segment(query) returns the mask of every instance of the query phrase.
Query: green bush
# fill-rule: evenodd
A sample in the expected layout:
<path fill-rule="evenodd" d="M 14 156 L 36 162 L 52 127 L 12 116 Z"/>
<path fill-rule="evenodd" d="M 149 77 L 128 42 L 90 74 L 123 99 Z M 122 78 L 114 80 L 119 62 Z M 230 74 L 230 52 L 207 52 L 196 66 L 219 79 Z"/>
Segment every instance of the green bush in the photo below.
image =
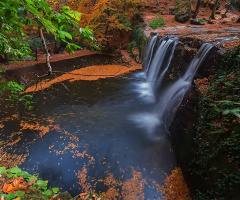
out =
<path fill-rule="evenodd" d="M 154 29 L 159 28 L 157 27 L 162 27 L 166 24 L 165 23 L 162 17 L 159 17 L 149 22 L 150 27 Z"/>
<path fill-rule="evenodd" d="M 13 81 L 5 81 L 2 77 L 2 73 L 4 73 L 4 69 L 0 66 L 0 104 L 5 101 L 6 102 L 16 102 L 20 103 L 20 102 L 29 110 L 31 110 L 33 107 L 32 95 L 26 94 L 20 94 L 25 90 L 25 86 L 24 86 Z"/>

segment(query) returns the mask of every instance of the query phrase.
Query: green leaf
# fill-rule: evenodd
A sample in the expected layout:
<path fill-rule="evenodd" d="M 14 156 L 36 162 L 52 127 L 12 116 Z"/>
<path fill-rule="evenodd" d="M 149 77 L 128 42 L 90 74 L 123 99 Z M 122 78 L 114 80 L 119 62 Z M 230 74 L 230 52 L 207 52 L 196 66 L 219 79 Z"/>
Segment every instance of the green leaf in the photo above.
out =
<path fill-rule="evenodd" d="M 16 196 L 16 194 L 12 193 L 10 193 L 5 196 L 6 200 L 10 200 L 15 198 Z"/>
<path fill-rule="evenodd" d="M 220 129 L 222 130 L 212 131 L 211 130 L 210 134 L 214 134 L 223 133 L 226 131 L 224 129 Z"/>
<path fill-rule="evenodd" d="M 223 115 L 226 115 L 230 113 L 230 110 L 228 109 L 224 110 L 222 112 Z"/>
<path fill-rule="evenodd" d="M 14 176 L 14 174 L 7 174 L 8 179 L 9 178 L 13 178 Z"/>
<path fill-rule="evenodd" d="M 31 173 L 30 175 L 29 173 L 25 171 L 20 171 L 22 172 L 18 172 L 17 175 L 18 176 L 22 176 L 23 178 L 27 178 L 31 177 Z"/>
<path fill-rule="evenodd" d="M 14 174 L 21 172 L 22 170 L 16 166 L 17 167 L 14 167 L 10 169 L 7 170 L 7 172 L 16 173 Z"/>
<path fill-rule="evenodd" d="M 29 183 L 32 179 L 36 180 L 38 179 L 34 176 L 31 176 L 29 177 L 28 178 Z"/>
<path fill-rule="evenodd" d="M 4 174 L 6 172 L 6 168 L 4 167 L 0 167 L 0 175 Z"/>
<path fill-rule="evenodd" d="M 25 0 L 28 4 L 33 5 L 35 4 L 30 0 Z"/>
<path fill-rule="evenodd" d="M 42 187 L 47 186 L 48 182 L 49 181 L 38 180 L 36 184 L 40 187 Z"/>
<path fill-rule="evenodd" d="M 52 191 L 51 190 L 47 190 L 43 192 L 42 193 L 49 196 L 52 195 Z"/>
<path fill-rule="evenodd" d="M 24 195 L 25 193 L 22 191 L 16 191 L 16 193 L 14 193 L 18 196 L 16 197 L 20 197 Z"/>
<path fill-rule="evenodd" d="M 69 6 L 63 6 L 62 10 L 65 11 L 66 11 L 70 10 Z"/>
<path fill-rule="evenodd" d="M 59 192 L 59 188 L 55 187 L 56 188 L 52 188 L 53 193 L 55 194 Z"/>
<path fill-rule="evenodd" d="M 33 7 L 34 6 L 28 5 L 26 7 L 28 11 L 32 13 L 32 14 L 37 16 L 39 17 L 43 16 L 38 12 L 38 10 Z"/>
<path fill-rule="evenodd" d="M 61 39 L 65 39 L 66 36 L 68 39 L 72 40 L 72 35 L 69 33 L 65 31 L 58 31 L 59 35 L 59 36 Z"/>
<path fill-rule="evenodd" d="M 65 39 L 65 33 L 64 35 L 63 31 L 59 31 L 58 34 L 59 32 L 59 36 L 61 39 Z"/>

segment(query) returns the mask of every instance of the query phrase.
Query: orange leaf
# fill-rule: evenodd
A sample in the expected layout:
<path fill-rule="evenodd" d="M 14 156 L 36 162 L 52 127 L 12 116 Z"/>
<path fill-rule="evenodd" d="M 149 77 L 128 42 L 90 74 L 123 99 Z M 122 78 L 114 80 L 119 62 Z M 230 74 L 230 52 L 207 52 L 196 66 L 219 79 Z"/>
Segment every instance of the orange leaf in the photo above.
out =
<path fill-rule="evenodd" d="M 3 192 L 5 192 L 6 194 L 7 188 L 8 188 L 10 184 L 6 183 L 3 185 Z"/>
<path fill-rule="evenodd" d="M 12 184 L 10 184 L 7 189 L 6 192 L 7 193 L 14 193 L 14 191 L 15 193 L 14 188 Z"/>

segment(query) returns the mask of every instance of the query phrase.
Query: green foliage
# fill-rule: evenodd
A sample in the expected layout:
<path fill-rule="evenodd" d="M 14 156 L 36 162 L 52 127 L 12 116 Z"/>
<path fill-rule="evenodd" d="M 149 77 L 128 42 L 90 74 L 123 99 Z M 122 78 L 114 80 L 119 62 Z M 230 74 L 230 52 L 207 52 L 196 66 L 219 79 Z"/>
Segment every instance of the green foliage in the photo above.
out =
<path fill-rule="evenodd" d="M 154 29 L 157 29 L 158 27 L 162 27 L 166 24 L 165 23 L 162 17 L 157 17 L 159 18 L 153 19 L 153 20 L 149 22 L 150 27 Z"/>
<path fill-rule="evenodd" d="M 14 0 L 8 1 L 0 0 L 0 41 L 2 41 L 0 44 L 0 54 L 6 55 L 10 57 L 17 57 L 20 59 L 30 54 L 31 51 L 30 46 L 27 42 L 27 36 L 24 31 L 22 27 L 31 27 L 37 29 L 42 29 L 46 31 L 46 33 L 55 36 L 56 41 L 62 41 L 67 43 L 68 47 L 67 51 L 73 53 L 77 49 L 81 47 L 74 45 L 71 41 L 73 37 L 80 36 L 80 38 L 82 34 L 78 26 L 81 15 L 79 12 L 71 10 L 67 5 L 63 7 L 60 13 L 53 10 L 49 4 L 42 0 Z M 92 31 L 86 27 L 85 30 L 85 34 L 83 38 L 92 41 L 96 41 L 92 36 Z M 71 30 L 68 32 L 65 30 Z"/>
<path fill-rule="evenodd" d="M 32 191 L 37 191 L 41 193 L 43 195 L 51 196 L 59 193 L 59 188 L 55 187 L 51 189 L 50 189 L 47 187 L 48 183 L 48 181 L 41 180 L 25 171 L 23 171 L 18 167 L 17 166 L 6 170 L 6 168 L 4 167 L 0 167 L 0 174 L 1 176 L 5 176 L 10 179 L 22 176 L 29 184 L 32 179 L 36 180 L 36 181 L 32 186 Z M 23 199 L 27 199 L 27 197 L 23 191 L 17 191 L 14 193 L 7 194 L 2 191 L 0 191 L 0 197 L 4 196 L 5 199 L 9 200 L 13 199 L 17 197 L 23 197 Z M 44 199 L 49 199 L 45 197 Z M 31 195 L 31 190 L 30 193 Z"/>
<path fill-rule="evenodd" d="M 134 52 L 134 50 L 138 50 L 139 54 L 139 57 L 141 57 L 143 53 L 142 50 L 146 41 L 146 38 L 144 34 L 144 30 L 146 27 L 146 25 L 143 18 L 143 14 L 141 13 L 136 13 L 134 17 L 133 18 L 133 22 L 134 26 L 133 27 L 132 36 L 131 40 L 132 40 L 129 46 L 129 50 L 132 57 L 136 58 L 137 56 Z"/>
<path fill-rule="evenodd" d="M 239 105 L 240 93 L 240 82 L 239 78 L 240 72 L 239 58 L 240 52 L 240 45 L 234 49 L 234 50 L 224 57 L 220 66 L 214 77 L 209 80 L 211 84 L 205 95 L 201 96 L 199 106 L 199 116 L 196 128 L 196 136 L 194 139 L 194 147 L 192 151 L 193 156 L 191 168 L 192 172 L 201 180 L 201 187 L 204 186 L 202 190 L 198 191 L 194 199 L 230 199 L 234 196 L 240 195 L 238 189 L 240 186 L 240 139 L 240 109 Z"/>
<path fill-rule="evenodd" d="M 21 95 L 21 91 L 22 93 L 25 89 L 25 86 L 21 85 L 16 82 L 12 81 L 8 81 L 8 82 L 1 80 L 1 72 L 5 71 L 0 66 L 0 96 L 1 101 L 18 102 L 23 103 L 26 108 L 30 110 L 33 108 L 32 95 L 26 94 Z"/>
<path fill-rule="evenodd" d="M 188 1 L 175 0 L 175 7 L 173 13 L 173 14 L 177 15 L 175 14 L 182 14 L 180 15 L 187 13 L 189 13 L 191 10 L 191 3 L 192 2 Z"/>
<path fill-rule="evenodd" d="M 28 42 L 30 46 L 31 50 L 41 49 L 43 47 L 42 42 L 40 37 L 35 37 L 37 38 L 29 39 Z M 48 40 L 45 40 L 46 44 L 48 43 Z"/>

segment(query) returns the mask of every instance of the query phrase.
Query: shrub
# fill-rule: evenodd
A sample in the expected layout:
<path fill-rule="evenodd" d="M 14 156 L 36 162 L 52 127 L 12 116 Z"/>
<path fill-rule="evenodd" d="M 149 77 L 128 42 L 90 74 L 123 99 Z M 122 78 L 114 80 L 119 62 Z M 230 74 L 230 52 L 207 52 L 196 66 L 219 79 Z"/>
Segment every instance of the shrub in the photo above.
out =
<path fill-rule="evenodd" d="M 157 27 L 162 27 L 166 24 L 165 23 L 162 17 L 159 17 L 149 22 L 150 27 L 154 29 L 159 28 Z"/>

